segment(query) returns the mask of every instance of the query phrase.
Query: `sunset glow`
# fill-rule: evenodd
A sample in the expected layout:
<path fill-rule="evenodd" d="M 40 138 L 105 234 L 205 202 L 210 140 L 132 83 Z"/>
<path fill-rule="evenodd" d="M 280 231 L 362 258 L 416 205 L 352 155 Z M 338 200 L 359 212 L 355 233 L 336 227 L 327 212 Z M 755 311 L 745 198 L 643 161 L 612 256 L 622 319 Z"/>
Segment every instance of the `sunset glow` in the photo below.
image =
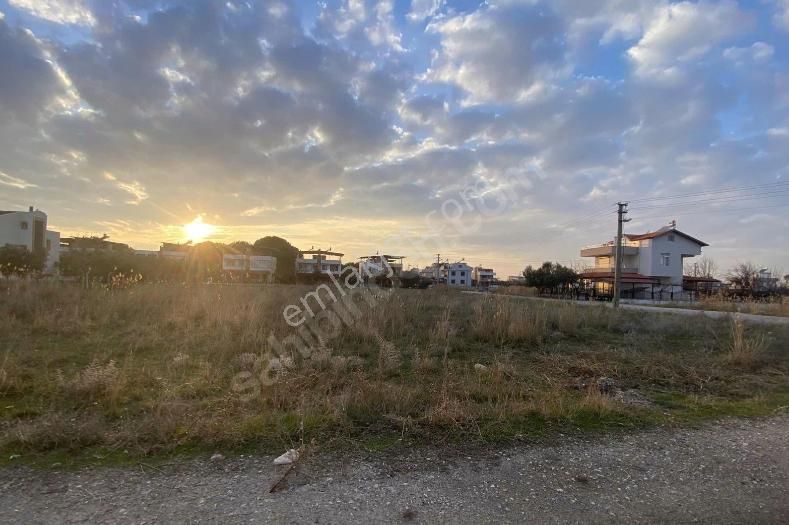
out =
<path fill-rule="evenodd" d="M 194 242 L 199 242 L 204 240 L 210 236 L 216 231 L 216 227 L 210 224 L 204 223 L 201 216 L 197 216 L 192 222 L 183 226 L 183 229 L 187 240 L 190 240 Z"/>

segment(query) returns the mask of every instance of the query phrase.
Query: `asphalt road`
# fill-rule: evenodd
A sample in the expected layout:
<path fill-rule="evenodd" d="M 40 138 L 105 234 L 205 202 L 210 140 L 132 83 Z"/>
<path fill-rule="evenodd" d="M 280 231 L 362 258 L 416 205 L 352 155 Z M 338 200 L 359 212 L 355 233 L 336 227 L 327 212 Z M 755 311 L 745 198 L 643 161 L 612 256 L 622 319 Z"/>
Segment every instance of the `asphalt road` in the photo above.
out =
<path fill-rule="evenodd" d="M 316 454 L 288 478 L 283 490 L 272 494 L 268 490 L 284 468 L 272 466 L 272 457 L 247 457 L 213 460 L 205 458 L 163 465 L 76 471 L 36 470 L 20 467 L 0 470 L 0 523 L 531 523 L 789 523 L 789 414 L 761 420 L 733 420 L 693 430 L 661 430 L 588 439 L 563 437 L 551 445 L 528 445 L 471 452 L 442 448 L 423 449 L 396 456 L 358 452 L 349 457 Z"/>

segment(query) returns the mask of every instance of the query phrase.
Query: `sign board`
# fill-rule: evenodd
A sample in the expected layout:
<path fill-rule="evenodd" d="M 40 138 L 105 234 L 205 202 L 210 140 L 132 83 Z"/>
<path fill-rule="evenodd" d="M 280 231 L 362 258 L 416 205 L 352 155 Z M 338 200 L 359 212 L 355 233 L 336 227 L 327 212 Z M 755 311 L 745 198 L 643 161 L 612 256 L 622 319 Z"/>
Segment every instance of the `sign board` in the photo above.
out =
<path fill-rule="evenodd" d="M 246 267 L 246 255 L 223 254 L 222 269 L 225 271 L 244 271 Z"/>
<path fill-rule="evenodd" d="M 266 272 L 273 273 L 276 269 L 276 258 L 271 256 L 248 256 L 248 260 L 249 264 L 248 269 L 252 272 Z"/>

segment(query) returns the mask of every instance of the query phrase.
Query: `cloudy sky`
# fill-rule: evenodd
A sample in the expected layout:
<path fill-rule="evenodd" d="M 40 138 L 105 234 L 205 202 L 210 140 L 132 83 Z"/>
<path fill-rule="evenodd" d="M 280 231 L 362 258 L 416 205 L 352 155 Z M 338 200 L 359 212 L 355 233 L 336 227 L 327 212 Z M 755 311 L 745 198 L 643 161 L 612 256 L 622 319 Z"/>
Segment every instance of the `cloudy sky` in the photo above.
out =
<path fill-rule="evenodd" d="M 365 1 L 59 0 L 0 0 L 0 209 L 25 209 L 32 204 L 48 213 L 51 226 L 67 234 L 102 234 L 142 249 L 185 238 L 182 225 L 198 218 L 217 227 L 213 239 L 223 241 L 282 235 L 301 248 L 330 246 L 351 258 L 371 252 L 399 252 L 424 265 L 433 253 L 494 267 L 502 277 L 548 258 L 572 264 L 581 246 L 611 239 L 616 230 L 613 202 L 631 200 L 629 231 L 639 234 L 677 219 L 679 228 L 711 244 L 706 251 L 724 269 L 739 260 L 789 270 L 789 0 L 671 2 L 655 0 L 454 1 L 432 0 Z"/>

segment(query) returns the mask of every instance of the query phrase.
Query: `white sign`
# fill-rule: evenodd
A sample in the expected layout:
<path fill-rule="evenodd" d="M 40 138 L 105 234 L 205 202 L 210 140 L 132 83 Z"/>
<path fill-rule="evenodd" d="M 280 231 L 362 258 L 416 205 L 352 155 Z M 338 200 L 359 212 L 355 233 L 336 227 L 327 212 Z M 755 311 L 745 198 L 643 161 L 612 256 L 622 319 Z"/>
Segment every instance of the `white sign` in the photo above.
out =
<path fill-rule="evenodd" d="M 276 269 L 276 258 L 271 256 L 248 256 L 249 266 L 248 264 L 249 271 L 256 272 L 266 272 L 273 273 Z"/>
<path fill-rule="evenodd" d="M 246 256 L 243 255 L 225 254 L 224 253 L 222 267 L 224 271 L 244 271 L 246 266 Z"/>

